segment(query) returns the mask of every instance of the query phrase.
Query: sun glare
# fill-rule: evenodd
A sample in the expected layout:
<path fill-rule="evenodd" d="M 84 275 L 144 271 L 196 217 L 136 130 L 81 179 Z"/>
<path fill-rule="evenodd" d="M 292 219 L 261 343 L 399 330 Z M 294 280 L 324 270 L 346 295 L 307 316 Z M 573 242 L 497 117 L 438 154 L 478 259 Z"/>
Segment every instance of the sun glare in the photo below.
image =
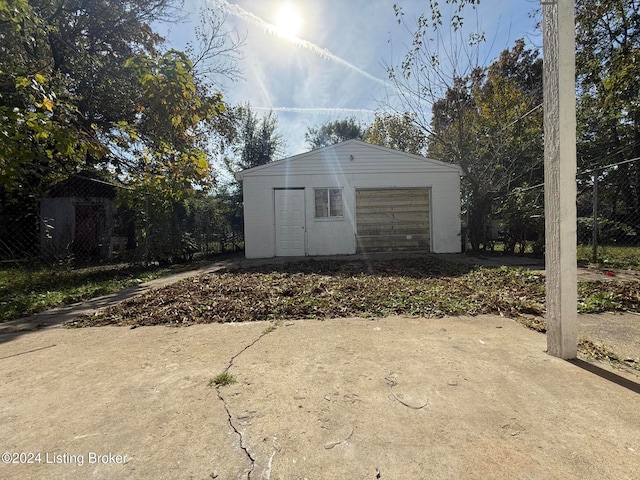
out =
<path fill-rule="evenodd" d="M 290 38 L 297 37 L 301 30 L 303 22 L 299 9 L 293 4 L 289 2 L 286 2 L 281 4 L 277 10 L 275 24 L 278 34 L 283 37 Z"/>

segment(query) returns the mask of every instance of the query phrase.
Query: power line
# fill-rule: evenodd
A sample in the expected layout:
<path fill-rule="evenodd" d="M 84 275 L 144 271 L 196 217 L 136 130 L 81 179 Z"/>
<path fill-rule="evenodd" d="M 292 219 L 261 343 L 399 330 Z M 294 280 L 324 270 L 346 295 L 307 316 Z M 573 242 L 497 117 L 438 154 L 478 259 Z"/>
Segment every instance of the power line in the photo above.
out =
<path fill-rule="evenodd" d="M 640 160 L 640 157 L 634 157 L 636 158 L 629 159 L 615 163 L 582 171 L 576 173 L 576 176 L 583 175 L 615 167 L 621 165 L 628 164 Z M 546 184 L 544 182 L 535 185 L 523 188 L 516 188 L 511 192 L 507 194 L 507 196 L 531 190 L 542 187 Z"/>
<path fill-rule="evenodd" d="M 581 175 L 589 173 L 591 173 L 621 165 L 631 163 L 635 161 L 640 160 L 640 156 L 635 158 L 626 160 L 612 164 L 607 165 L 583 171 L 577 174 L 577 175 Z"/>
<path fill-rule="evenodd" d="M 508 128 L 514 125 L 528 116 L 544 105 L 542 103 L 534 107 L 524 114 L 509 124 L 504 127 L 501 131 L 502 132 Z"/>

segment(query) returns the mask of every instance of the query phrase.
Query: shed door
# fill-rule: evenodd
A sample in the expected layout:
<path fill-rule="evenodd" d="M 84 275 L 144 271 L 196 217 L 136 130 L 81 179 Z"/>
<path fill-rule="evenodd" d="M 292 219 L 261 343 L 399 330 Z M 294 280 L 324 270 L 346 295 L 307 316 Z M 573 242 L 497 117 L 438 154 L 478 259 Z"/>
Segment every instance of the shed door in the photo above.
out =
<path fill-rule="evenodd" d="M 356 202 L 357 248 L 358 252 L 407 251 L 430 251 L 430 221 L 429 188 L 392 188 L 390 189 L 356 189 Z"/>
<path fill-rule="evenodd" d="M 91 256 L 96 255 L 100 243 L 101 233 L 104 228 L 105 216 L 105 209 L 103 205 L 89 205 L 77 204 L 75 207 L 75 225 L 74 248 L 74 253 L 84 258 Z"/>
<path fill-rule="evenodd" d="M 276 242 L 276 256 L 305 256 L 305 191 L 301 189 L 289 190 L 275 190 L 275 220 Z"/>

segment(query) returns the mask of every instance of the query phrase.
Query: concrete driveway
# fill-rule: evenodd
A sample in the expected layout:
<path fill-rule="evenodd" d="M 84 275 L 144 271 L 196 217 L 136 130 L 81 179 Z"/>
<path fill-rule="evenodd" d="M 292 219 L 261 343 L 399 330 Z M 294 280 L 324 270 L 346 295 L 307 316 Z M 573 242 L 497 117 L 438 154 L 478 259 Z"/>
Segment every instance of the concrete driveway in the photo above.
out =
<path fill-rule="evenodd" d="M 186 328 L 149 327 L 132 329 L 109 327 L 73 330 L 55 328 L 19 334 L 5 334 L 0 347 L 0 433 L 2 456 L 0 479 L 86 478 L 179 479 L 459 479 L 636 479 L 640 470 L 640 386 L 637 379 L 627 379 L 583 363 L 571 363 L 546 355 L 546 336 L 525 329 L 506 318 L 486 316 L 436 319 L 402 318 L 299 321 L 276 325 L 265 323 L 196 325 Z M 228 369 L 238 382 L 216 388 L 209 380 Z"/>

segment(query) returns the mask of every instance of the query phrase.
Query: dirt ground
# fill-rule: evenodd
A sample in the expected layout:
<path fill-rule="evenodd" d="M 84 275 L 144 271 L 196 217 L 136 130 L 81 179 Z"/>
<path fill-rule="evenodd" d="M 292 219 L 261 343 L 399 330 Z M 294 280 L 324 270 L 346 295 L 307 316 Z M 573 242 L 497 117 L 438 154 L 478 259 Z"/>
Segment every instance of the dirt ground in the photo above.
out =
<path fill-rule="evenodd" d="M 0 437 L 3 451 L 0 479 L 84 478 L 183 479 L 399 479 L 403 478 L 530 479 L 635 479 L 640 468 L 640 378 L 624 378 L 579 362 L 566 362 L 545 354 L 546 337 L 498 316 L 473 317 L 310 320 L 276 324 L 264 323 L 196 325 L 186 328 L 150 327 L 130 328 L 106 327 L 70 330 L 57 328 L 1 335 Z M 209 386 L 210 380 L 227 369 L 238 381 L 229 386 Z"/>

